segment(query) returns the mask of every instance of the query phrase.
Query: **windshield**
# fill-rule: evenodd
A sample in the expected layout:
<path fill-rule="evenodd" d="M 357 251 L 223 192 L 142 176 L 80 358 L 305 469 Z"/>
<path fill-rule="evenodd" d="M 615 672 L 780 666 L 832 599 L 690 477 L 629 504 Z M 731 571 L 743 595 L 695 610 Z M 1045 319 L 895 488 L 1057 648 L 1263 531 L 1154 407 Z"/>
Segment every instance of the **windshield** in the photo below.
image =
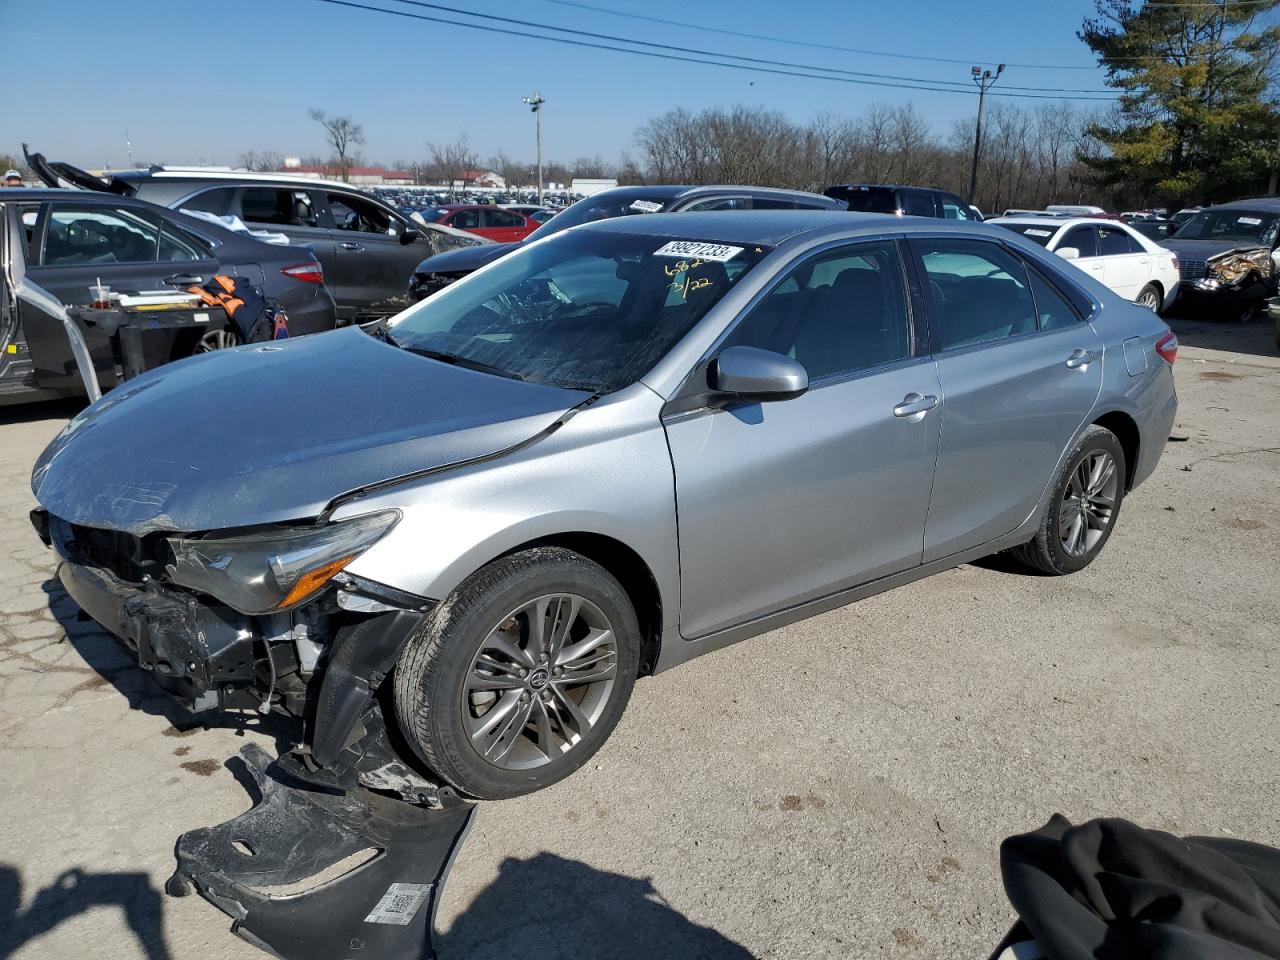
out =
<path fill-rule="evenodd" d="M 527 247 L 499 260 L 487 269 L 432 296 L 389 322 L 387 339 L 397 346 L 450 362 L 545 385 L 603 393 L 617 390 L 642 377 L 769 249 L 765 247 L 627 234 L 573 231 L 536 247 Z"/>
<path fill-rule="evenodd" d="M 623 216 L 660 212 L 672 199 L 669 195 L 659 194 L 649 197 L 636 195 L 631 191 L 619 197 L 615 191 L 605 191 L 576 202 L 531 233 L 525 240 L 532 242 L 581 224 Z"/>
<path fill-rule="evenodd" d="M 1020 234 L 1042 246 L 1046 246 L 1056 232 L 1056 228 L 1049 229 L 1035 224 L 1013 223 L 1001 223 L 1000 226 Z"/>
<path fill-rule="evenodd" d="M 1280 214 L 1233 209 L 1229 210 L 1204 210 L 1193 215 L 1177 232 L 1172 239 L 1209 240 L 1250 243 L 1269 247 L 1273 245 L 1276 237 L 1276 230 Z"/>

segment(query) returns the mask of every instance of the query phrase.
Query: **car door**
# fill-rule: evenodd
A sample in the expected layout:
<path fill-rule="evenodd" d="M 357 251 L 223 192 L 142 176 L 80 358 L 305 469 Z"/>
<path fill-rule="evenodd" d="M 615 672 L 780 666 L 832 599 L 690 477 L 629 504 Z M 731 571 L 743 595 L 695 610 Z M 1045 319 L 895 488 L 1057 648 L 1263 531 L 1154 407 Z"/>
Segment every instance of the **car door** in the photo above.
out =
<path fill-rule="evenodd" d="M 1127 299 L 1133 299 L 1148 281 L 1151 270 L 1151 257 L 1122 227 L 1098 225 L 1100 259 L 1104 262 L 1104 281 L 1109 288 Z"/>
<path fill-rule="evenodd" d="M 284 234 L 294 244 L 310 250 L 321 264 L 327 285 L 339 306 L 339 317 L 349 317 L 354 311 L 350 305 L 345 305 L 335 285 L 339 272 L 335 243 L 328 228 L 322 221 L 318 202 L 313 190 L 290 186 L 242 186 L 226 212 L 238 216 L 252 229 Z"/>
<path fill-rule="evenodd" d="M 91 203 L 71 199 L 49 202 L 43 211 L 36 229 L 36 255 L 27 267 L 27 276 L 63 304 L 83 306 L 89 303 L 89 286 L 100 282 L 118 293 L 179 288 L 206 280 L 219 270 L 220 264 L 206 245 L 140 204 L 134 205 L 126 201 Z M 39 383 L 42 387 L 75 387 L 80 381 L 61 322 L 41 311 L 22 311 L 23 327 Z M 110 340 L 94 328 L 87 328 L 86 339 L 98 370 L 113 370 Z M 151 338 L 149 348 L 160 351 L 154 359 L 169 359 L 158 340 L 172 341 L 172 337 Z"/>
<path fill-rule="evenodd" d="M 1031 515 L 1060 457 L 1090 412 L 1102 386 L 1102 341 L 1045 276 L 995 240 L 920 238 L 910 244 L 928 292 L 931 337 L 942 396 L 941 434 L 923 554 L 926 563 L 990 541 L 1013 531 Z"/>
<path fill-rule="evenodd" d="M 412 228 L 388 209 L 370 198 L 347 192 L 327 191 L 322 197 L 331 223 L 337 258 L 337 284 L 341 295 L 340 304 L 347 312 L 339 314 L 347 320 L 357 312 L 389 298 L 404 295 L 416 266 L 433 252 L 428 240 L 420 236 L 409 242 L 404 241 L 402 234 Z"/>
<path fill-rule="evenodd" d="M 1079 251 L 1078 257 L 1069 261 L 1076 267 L 1105 285 L 1105 263 L 1098 255 L 1097 228 L 1091 224 L 1071 227 L 1054 246 L 1054 253 L 1067 248 L 1073 248 Z"/>
<path fill-rule="evenodd" d="M 485 235 L 500 242 L 517 242 L 524 239 L 533 229 L 522 215 L 497 207 L 489 207 L 480 211 L 480 222 Z"/>
<path fill-rule="evenodd" d="M 919 564 L 938 439 L 938 381 L 932 361 L 915 349 L 901 251 L 892 239 L 841 245 L 806 257 L 745 312 L 711 356 L 730 346 L 749 345 L 790 355 L 807 367 L 811 385 L 803 396 L 779 402 L 684 410 L 674 401 L 663 418 L 675 472 L 678 509 L 682 632 L 690 639 Z M 690 378 L 694 388 L 704 383 L 710 358 Z"/>

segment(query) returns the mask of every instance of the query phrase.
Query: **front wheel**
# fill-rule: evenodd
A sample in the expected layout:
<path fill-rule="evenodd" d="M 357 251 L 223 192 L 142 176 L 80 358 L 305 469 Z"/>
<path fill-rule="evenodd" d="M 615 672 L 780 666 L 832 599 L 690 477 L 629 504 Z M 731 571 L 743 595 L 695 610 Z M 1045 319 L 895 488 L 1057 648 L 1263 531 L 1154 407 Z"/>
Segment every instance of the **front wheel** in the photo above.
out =
<path fill-rule="evenodd" d="M 638 673 L 641 645 L 640 628 L 626 592 L 606 570 L 583 556 L 561 548 L 542 547 L 506 556 L 475 573 L 430 614 L 423 630 L 412 638 L 395 671 L 394 700 L 400 728 L 422 761 L 457 789 L 479 799 L 505 799 L 543 788 L 570 775 L 600 748 L 620 719 Z"/>
<path fill-rule="evenodd" d="M 1103 427 L 1090 425 L 1064 462 L 1036 536 L 1028 543 L 1014 549 L 1013 554 L 1027 566 L 1054 576 L 1082 570 L 1098 556 L 1113 531 L 1125 493 L 1126 462 L 1123 448 L 1115 435 Z"/>

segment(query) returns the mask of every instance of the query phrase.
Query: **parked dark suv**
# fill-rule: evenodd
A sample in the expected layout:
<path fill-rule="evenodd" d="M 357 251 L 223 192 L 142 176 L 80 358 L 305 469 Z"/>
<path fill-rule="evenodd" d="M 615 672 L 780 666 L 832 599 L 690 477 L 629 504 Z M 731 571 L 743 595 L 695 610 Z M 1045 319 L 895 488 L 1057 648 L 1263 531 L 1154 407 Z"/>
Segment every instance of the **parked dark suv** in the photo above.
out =
<path fill-rule="evenodd" d="M 954 194 L 939 189 L 887 184 L 846 184 L 829 187 L 823 192 L 826 196 L 846 202 L 850 211 L 918 216 L 954 220 L 983 220 L 981 214 Z"/>
<path fill-rule="evenodd" d="M 581 199 L 541 225 L 522 241 L 451 250 L 428 258 L 418 265 L 410 283 L 409 296 L 419 300 L 519 247 L 581 224 L 617 217 L 667 212 L 737 211 L 770 209 L 843 210 L 845 206 L 837 200 L 804 191 L 730 185 L 691 186 L 669 185 L 616 187 Z"/>
<path fill-rule="evenodd" d="M 308 246 L 323 266 L 326 282 L 337 304 L 339 321 L 349 321 L 373 304 L 403 294 L 418 262 L 446 247 L 398 210 L 347 183 L 277 174 L 162 168 L 123 171 L 104 179 L 60 162 L 48 162 L 39 154 L 28 154 L 27 161 L 49 186 L 73 186 L 140 198 L 169 208 L 237 216 L 251 228 L 284 233 L 293 243 Z"/>

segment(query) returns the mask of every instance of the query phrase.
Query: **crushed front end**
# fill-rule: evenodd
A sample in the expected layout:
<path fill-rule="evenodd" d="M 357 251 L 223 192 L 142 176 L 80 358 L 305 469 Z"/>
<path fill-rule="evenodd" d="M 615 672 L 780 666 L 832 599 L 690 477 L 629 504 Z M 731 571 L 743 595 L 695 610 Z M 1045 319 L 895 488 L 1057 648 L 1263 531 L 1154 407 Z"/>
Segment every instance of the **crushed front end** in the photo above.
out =
<path fill-rule="evenodd" d="M 1187 258 L 1180 253 L 1179 260 L 1181 275 L 1180 296 L 1205 309 L 1225 309 L 1232 314 L 1251 314 L 1276 290 L 1276 267 L 1270 250 L 1265 247 L 1246 247 L 1233 249 L 1203 259 Z"/>

